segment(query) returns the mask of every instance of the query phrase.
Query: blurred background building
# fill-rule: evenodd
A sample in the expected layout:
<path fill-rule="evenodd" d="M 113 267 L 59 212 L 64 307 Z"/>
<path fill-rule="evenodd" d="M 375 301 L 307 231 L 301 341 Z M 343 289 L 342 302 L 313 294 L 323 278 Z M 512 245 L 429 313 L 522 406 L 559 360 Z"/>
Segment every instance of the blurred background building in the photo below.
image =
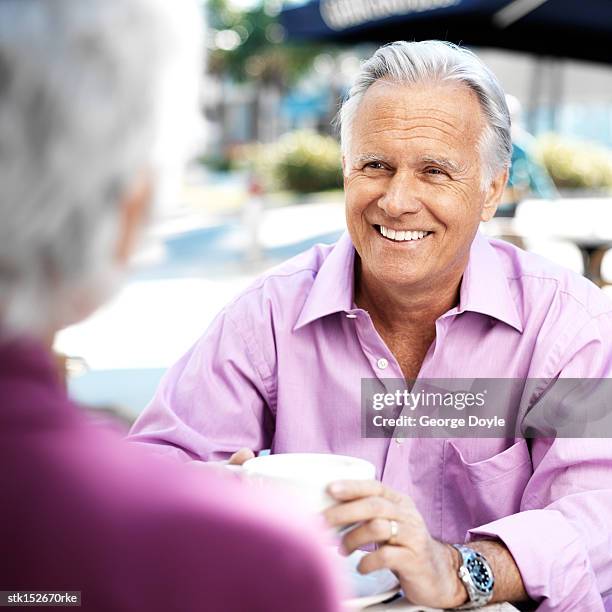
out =
<path fill-rule="evenodd" d="M 482 230 L 536 251 L 591 278 L 605 288 L 612 280 L 612 109 L 612 4 L 606 0 L 348 0 L 317 0 L 283 3 L 277 0 L 207 0 L 201 4 L 208 28 L 208 76 L 202 95 L 202 114 L 207 133 L 186 178 L 180 201 L 155 224 L 152 235 L 136 258 L 130 282 L 111 304 L 86 322 L 63 331 L 57 338 L 56 349 L 70 357 L 72 394 L 89 405 L 111 408 L 131 420 L 145 405 L 164 371 L 199 337 L 217 311 L 264 270 L 318 242 L 332 242 L 344 228 L 339 146 L 332 123 L 340 102 L 361 63 L 379 44 L 397 39 L 441 38 L 470 46 L 496 72 L 508 94 L 514 117 L 515 152 L 511 180 L 500 215 Z"/>

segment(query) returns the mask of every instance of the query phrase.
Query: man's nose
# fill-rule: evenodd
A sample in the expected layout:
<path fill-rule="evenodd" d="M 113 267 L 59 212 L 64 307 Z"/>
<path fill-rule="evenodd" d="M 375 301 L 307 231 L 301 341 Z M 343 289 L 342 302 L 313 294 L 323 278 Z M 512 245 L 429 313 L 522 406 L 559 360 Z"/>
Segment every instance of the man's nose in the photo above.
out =
<path fill-rule="evenodd" d="M 420 197 L 416 178 L 412 176 L 410 172 L 396 172 L 391 178 L 384 193 L 379 199 L 377 205 L 390 217 L 399 217 L 406 213 L 415 213 L 421 210 L 423 205 Z"/>

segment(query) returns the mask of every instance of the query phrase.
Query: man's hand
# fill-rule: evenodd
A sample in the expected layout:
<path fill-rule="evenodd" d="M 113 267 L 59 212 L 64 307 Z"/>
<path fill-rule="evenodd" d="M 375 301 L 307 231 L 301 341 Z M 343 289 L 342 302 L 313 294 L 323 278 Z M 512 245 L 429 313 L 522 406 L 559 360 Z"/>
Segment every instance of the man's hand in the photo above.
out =
<path fill-rule="evenodd" d="M 408 600 L 415 604 L 441 608 L 454 608 L 467 602 L 467 592 L 458 576 L 459 555 L 453 547 L 432 538 L 422 517 L 409 497 L 392 490 L 377 481 L 339 481 L 329 486 L 328 493 L 340 503 L 325 510 L 324 517 L 332 527 L 341 527 L 356 523 L 361 523 L 343 537 L 342 548 L 347 555 L 364 545 L 374 543 L 378 545 L 377 550 L 363 557 L 357 568 L 362 574 L 385 568 L 395 573 Z M 501 601 L 520 602 L 529 600 L 518 568 L 510 552 L 502 542 L 492 540 L 472 541 L 468 545 L 483 554 L 492 567 L 496 579 L 492 603 Z M 393 520 L 397 526 L 396 531 L 393 526 Z"/>
<path fill-rule="evenodd" d="M 247 448 L 243 448 L 238 451 L 232 455 L 228 461 L 228 465 L 235 465 L 239 466 L 248 460 L 255 457 L 253 451 Z"/>
<path fill-rule="evenodd" d="M 227 462 L 221 461 L 200 461 L 200 460 L 189 462 L 188 465 L 199 470 L 201 469 L 212 470 L 227 476 L 230 472 L 229 466 L 240 466 L 249 459 L 253 458 L 255 455 L 250 449 L 242 448 L 231 456 Z M 236 477 L 240 476 L 240 470 L 231 470 Z"/>
<path fill-rule="evenodd" d="M 343 551 L 348 554 L 367 544 L 375 543 L 379 545 L 377 550 L 364 556 L 357 569 L 364 574 L 383 568 L 391 569 L 397 576 L 407 599 L 415 604 L 441 608 L 452 608 L 467 602 L 467 593 L 457 574 L 459 560 L 456 551 L 449 545 L 439 542 L 431 537 L 423 519 L 410 498 L 386 487 L 378 481 L 339 481 L 329 486 L 329 494 L 341 503 L 326 509 L 324 516 L 330 526 L 341 527 L 356 523 L 361 523 L 344 536 L 342 542 Z M 390 539 L 392 532 L 392 520 L 397 523 L 397 533 Z"/>

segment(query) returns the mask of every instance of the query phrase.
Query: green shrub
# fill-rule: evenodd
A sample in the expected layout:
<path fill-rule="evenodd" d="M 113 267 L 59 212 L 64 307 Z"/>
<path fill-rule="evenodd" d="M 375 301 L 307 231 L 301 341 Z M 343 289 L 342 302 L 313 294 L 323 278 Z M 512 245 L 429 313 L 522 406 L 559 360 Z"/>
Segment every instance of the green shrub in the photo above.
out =
<path fill-rule="evenodd" d="M 238 158 L 234 160 L 234 167 L 238 169 L 246 169 L 255 173 L 264 184 L 267 191 L 287 190 L 302 193 L 309 193 L 342 188 L 341 154 L 339 145 L 334 138 L 321 135 L 309 130 L 300 130 L 287 133 L 274 143 L 266 144 L 255 143 L 242 146 Z"/>
<path fill-rule="evenodd" d="M 308 193 L 340 188 L 342 184 L 341 155 L 338 143 L 331 137 L 304 130 L 292 132 L 284 135 L 276 143 L 256 147 L 254 162 L 255 166 L 267 179 L 268 184 L 272 183 L 275 187 L 303 193 Z"/>
<path fill-rule="evenodd" d="M 604 189 L 612 189 L 612 151 L 596 144 L 569 139 L 552 134 L 542 136 L 538 139 L 537 152 L 540 159 L 559 188 L 575 188 L 599 190 Z"/>

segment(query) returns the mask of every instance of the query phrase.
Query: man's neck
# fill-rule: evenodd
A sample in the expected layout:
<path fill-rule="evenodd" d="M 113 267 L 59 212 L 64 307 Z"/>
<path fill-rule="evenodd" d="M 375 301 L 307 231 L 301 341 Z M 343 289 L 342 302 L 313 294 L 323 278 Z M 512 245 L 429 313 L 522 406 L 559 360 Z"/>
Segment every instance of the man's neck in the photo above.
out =
<path fill-rule="evenodd" d="M 410 287 L 403 291 L 385 284 L 363 272 L 360 266 L 356 266 L 355 293 L 355 301 L 357 305 L 367 311 L 377 326 L 381 326 L 388 331 L 400 330 L 408 328 L 433 326 L 437 318 L 458 304 L 462 274 L 457 274 L 455 278 L 445 279 L 443 283 L 418 287 Z"/>

